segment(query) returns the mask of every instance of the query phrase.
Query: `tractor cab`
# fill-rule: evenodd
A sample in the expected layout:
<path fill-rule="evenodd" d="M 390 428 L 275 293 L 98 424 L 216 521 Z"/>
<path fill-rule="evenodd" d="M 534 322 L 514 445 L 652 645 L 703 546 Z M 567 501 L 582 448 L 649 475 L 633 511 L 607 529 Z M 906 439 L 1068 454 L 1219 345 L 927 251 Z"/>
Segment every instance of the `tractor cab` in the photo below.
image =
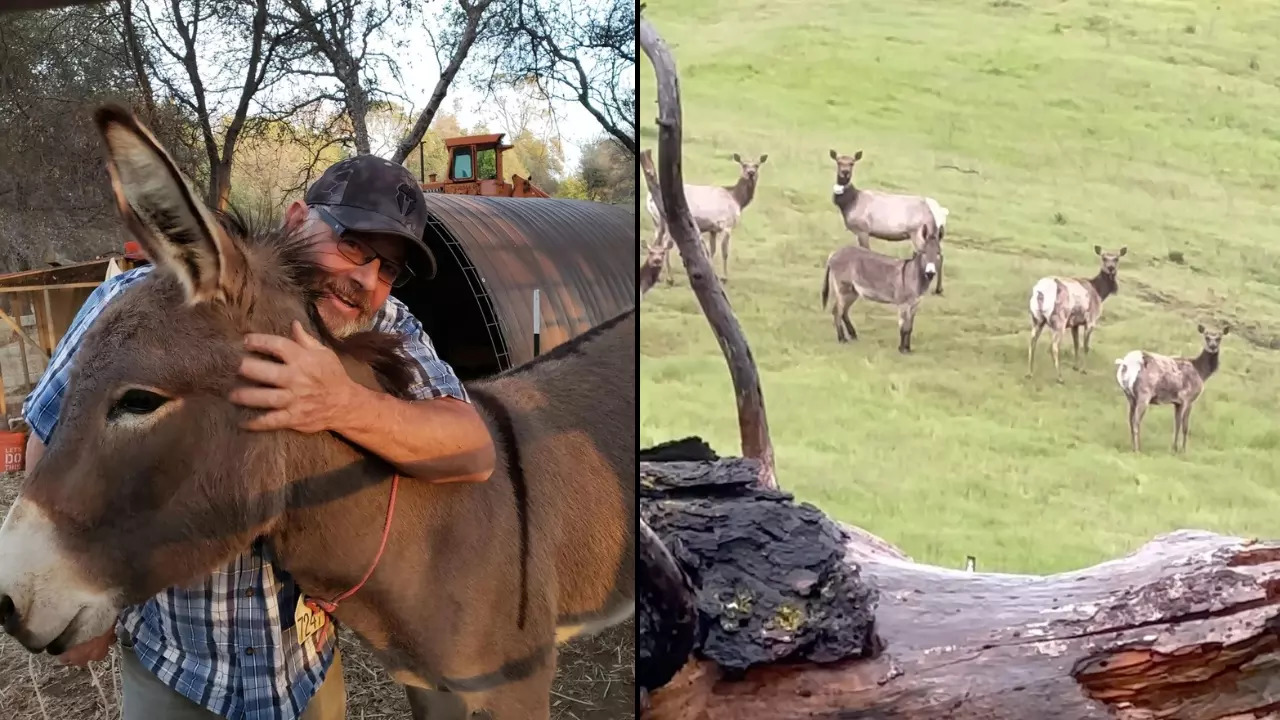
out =
<path fill-rule="evenodd" d="M 536 187 L 526 178 L 513 174 L 511 184 L 504 180 L 502 153 L 514 147 L 502 143 L 503 133 L 465 136 L 446 139 L 444 143 L 449 153 L 447 179 L 438 182 L 436 173 L 430 174 L 428 181 L 422 183 L 423 192 L 508 197 L 550 197 L 547 193 Z"/>

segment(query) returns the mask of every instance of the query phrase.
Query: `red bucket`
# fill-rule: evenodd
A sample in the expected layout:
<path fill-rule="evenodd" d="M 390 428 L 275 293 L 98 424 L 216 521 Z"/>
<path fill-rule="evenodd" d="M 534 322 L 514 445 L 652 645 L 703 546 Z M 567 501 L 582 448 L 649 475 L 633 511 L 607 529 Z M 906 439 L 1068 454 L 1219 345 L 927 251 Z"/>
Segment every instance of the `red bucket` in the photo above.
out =
<path fill-rule="evenodd" d="M 3 451 L 4 459 L 4 472 L 21 471 L 25 469 L 25 451 L 27 440 L 26 433 L 18 432 L 0 432 L 0 447 Z"/>

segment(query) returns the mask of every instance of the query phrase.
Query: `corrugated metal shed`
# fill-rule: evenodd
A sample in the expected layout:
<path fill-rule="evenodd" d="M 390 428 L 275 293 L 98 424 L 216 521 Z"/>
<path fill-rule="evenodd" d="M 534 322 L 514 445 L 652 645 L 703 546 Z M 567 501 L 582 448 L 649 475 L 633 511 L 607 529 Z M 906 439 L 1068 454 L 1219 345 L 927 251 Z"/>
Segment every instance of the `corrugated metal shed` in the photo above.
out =
<path fill-rule="evenodd" d="M 396 293 L 423 322 L 441 354 L 465 379 L 518 365 L 534 357 L 533 292 L 539 290 L 541 323 L 540 351 L 545 352 L 636 304 L 636 217 L 632 209 L 577 200 L 429 194 L 425 196 L 432 215 L 425 238 L 435 254 L 440 269 L 435 280 L 412 283 Z"/>

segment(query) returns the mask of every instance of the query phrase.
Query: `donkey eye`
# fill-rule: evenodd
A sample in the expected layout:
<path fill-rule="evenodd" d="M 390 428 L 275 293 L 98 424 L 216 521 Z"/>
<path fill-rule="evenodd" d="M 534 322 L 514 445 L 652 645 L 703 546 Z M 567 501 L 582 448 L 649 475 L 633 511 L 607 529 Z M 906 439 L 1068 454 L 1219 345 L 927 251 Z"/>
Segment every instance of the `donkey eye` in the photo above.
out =
<path fill-rule="evenodd" d="M 168 402 L 170 398 L 150 391 L 134 388 L 126 391 L 114 405 L 108 413 L 108 419 L 114 419 L 124 415 L 144 415 L 152 413 Z"/>

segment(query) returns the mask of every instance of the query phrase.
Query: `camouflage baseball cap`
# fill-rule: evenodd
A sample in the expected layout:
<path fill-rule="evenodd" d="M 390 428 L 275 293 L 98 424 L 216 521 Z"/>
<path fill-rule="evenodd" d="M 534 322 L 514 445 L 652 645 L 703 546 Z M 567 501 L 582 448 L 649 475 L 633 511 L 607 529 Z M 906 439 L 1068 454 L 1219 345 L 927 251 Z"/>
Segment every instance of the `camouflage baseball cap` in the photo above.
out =
<path fill-rule="evenodd" d="M 304 201 L 309 206 L 320 206 L 341 226 L 334 229 L 340 234 L 346 231 L 395 235 L 411 241 L 410 247 L 421 251 L 430 267 L 429 279 L 436 274 L 436 260 L 423 239 L 428 215 L 424 195 L 418 182 L 404 166 L 373 155 L 357 155 L 331 165 L 308 189 Z"/>

